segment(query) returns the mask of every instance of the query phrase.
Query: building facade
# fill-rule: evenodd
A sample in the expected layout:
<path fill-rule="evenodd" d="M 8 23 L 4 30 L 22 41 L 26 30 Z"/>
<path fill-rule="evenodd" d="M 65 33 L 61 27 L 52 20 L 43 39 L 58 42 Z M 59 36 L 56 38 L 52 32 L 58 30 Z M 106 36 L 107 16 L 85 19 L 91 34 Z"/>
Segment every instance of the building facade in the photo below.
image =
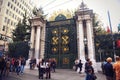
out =
<path fill-rule="evenodd" d="M 32 17 L 32 13 L 33 7 L 32 2 L 31 4 L 30 0 L 0 0 L 0 50 L 6 49 L 4 50 L 7 51 L 7 47 L 3 47 L 6 45 L 7 45 L 8 42 L 12 41 L 11 36 L 12 38 L 12 31 L 16 28 L 16 24 L 17 25 L 19 21 L 23 19 L 23 15 L 24 15 L 26 11 L 28 17 Z"/>

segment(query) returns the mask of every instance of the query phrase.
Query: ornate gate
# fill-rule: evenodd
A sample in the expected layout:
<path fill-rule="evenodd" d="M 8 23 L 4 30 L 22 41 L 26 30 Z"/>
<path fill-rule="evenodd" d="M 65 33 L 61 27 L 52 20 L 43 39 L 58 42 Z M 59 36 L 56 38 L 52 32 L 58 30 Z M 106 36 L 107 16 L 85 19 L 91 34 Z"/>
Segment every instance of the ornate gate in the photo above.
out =
<path fill-rule="evenodd" d="M 77 37 L 76 33 L 77 35 L 75 20 L 73 19 L 66 19 L 68 20 L 63 20 L 57 21 L 47 22 L 46 27 L 46 39 L 45 43 L 46 41 L 45 50 L 45 58 L 55 58 L 57 62 L 57 68 L 72 68 L 72 67 L 74 63 L 74 61 L 77 56 Z"/>

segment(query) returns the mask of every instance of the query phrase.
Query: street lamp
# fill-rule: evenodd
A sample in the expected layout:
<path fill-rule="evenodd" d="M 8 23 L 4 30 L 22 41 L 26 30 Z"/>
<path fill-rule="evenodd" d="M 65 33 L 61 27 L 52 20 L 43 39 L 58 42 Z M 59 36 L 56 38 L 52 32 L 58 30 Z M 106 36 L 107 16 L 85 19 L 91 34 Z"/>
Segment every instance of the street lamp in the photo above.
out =
<path fill-rule="evenodd" d="M 99 48 L 98 51 L 100 55 L 100 62 L 102 60 L 101 55 L 102 50 Z"/>
<path fill-rule="evenodd" d="M 28 41 L 28 46 L 32 47 L 30 45 L 33 43 L 30 41 Z"/>
<path fill-rule="evenodd" d="M 29 51 L 29 58 L 33 57 L 32 56 L 33 49 L 31 47 L 32 42 L 30 41 L 28 41 Z"/>
<path fill-rule="evenodd" d="M 85 57 L 87 60 L 88 56 L 88 51 L 87 42 L 87 38 L 84 38 L 84 43 L 85 53 Z"/>

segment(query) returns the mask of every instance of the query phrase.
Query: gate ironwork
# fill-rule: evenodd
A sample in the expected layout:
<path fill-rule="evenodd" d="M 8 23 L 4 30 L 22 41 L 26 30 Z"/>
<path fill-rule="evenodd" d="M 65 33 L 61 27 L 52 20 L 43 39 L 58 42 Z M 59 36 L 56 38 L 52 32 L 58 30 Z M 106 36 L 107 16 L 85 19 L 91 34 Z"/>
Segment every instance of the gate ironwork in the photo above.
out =
<path fill-rule="evenodd" d="M 57 21 L 47 22 L 46 27 L 46 37 L 45 52 L 45 58 L 54 58 L 56 60 L 57 64 L 57 68 L 72 68 L 72 67 L 74 63 L 74 61 L 77 56 L 77 34 L 75 20 L 73 19 L 65 19 L 67 20 L 63 20 Z"/>

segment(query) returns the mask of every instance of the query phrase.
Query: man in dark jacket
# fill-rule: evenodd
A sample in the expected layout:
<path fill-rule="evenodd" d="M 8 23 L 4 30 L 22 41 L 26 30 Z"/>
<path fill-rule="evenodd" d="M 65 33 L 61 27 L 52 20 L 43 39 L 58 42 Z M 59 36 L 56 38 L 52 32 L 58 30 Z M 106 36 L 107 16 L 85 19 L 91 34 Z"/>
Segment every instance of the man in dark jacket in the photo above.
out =
<path fill-rule="evenodd" d="M 112 60 L 113 59 L 109 57 L 108 59 L 107 57 L 107 62 L 104 66 L 106 78 L 106 80 L 113 80 L 114 73 L 112 63 L 111 65 Z"/>

